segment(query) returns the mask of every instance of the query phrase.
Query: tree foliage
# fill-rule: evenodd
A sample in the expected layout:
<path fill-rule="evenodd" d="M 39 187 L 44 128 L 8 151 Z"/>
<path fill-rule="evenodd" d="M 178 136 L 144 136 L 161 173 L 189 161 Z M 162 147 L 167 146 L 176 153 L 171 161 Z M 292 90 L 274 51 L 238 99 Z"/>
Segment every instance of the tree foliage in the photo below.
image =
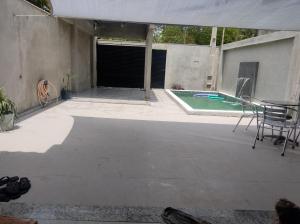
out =
<path fill-rule="evenodd" d="M 26 0 L 29 2 L 44 10 L 49 11 L 50 11 L 50 9 L 49 5 L 48 0 Z"/>
<path fill-rule="evenodd" d="M 166 25 L 162 25 L 157 27 L 154 38 L 154 41 L 160 43 L 169 43 L 188 44 L 209 45 L 210 43 L 212 28 L 210 27 L 183 26 Z M 257 34 L 256 30 L 243 29 L 231 28 L 225 28 L 224 43 L 228 43 L 256 36 Z M 217 45 L 221 44 L 222 37 L 222 33 L 223 29 L 219 27 L 217 35 Z"/>

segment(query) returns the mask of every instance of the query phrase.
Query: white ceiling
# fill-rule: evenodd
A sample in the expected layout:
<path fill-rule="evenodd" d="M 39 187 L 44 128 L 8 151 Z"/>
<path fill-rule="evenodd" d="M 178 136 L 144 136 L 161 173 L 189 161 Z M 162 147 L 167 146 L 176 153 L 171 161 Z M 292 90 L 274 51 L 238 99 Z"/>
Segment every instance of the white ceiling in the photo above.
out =
<path fill-rule="evenodd" d="M 285 30 L 294 30 L 300 31 L 300 0 L 51 0 L 54 16 L 97 20 L 142 23 L 192 25 L 207 26 L 230 27 L 262 29 Z"/>

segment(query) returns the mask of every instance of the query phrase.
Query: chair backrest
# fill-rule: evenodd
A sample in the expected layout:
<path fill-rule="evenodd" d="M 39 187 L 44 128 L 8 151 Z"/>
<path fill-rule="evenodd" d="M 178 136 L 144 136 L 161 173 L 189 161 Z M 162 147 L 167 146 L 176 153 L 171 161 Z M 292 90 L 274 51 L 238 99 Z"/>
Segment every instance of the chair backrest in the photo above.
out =
<path fill-rule="evenodd" d="M 251 96 L 247 95 L 241 95 L 240 98 L 245 101 L 247 102 L 251 102 Z"/>
<path fill-rule="evenodd" d="M 264 110 L 263 114 L 264 120 L 268 121 L 277 122 L 282 122 L 280 123 L 285 124 L 287 120 L 288 110 L 288 108 L 287 107 L 273 106 L 264 106 Z"/>
<path fill-rule="evenodd" d="M 250 111 L 255 114 L 257 113 L 257 111 L 256 104 L 255 106 L 252 102 L 252 97 L 248 95 L 241 95 L 240 97 L 241 101 L 240 104 L 242 108 L 242 110 L 245 114 L 246 111 Z"/>

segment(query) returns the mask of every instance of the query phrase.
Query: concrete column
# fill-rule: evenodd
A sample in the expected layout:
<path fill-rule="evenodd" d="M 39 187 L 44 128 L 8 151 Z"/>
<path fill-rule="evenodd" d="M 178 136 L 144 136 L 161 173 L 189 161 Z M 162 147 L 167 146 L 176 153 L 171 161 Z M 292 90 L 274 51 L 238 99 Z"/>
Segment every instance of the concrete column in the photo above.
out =
<path fill-rule="evenodd" d="M 98 37 L 94 37 L 93 40 L 93 87 L 97 87 L 97 41 Z"/>
<path fill-rule="evenodd" d="M 287 76 L 288 79 L 287 88 L 285 99 L 288 100 L 297 102 L 299 100 L 300 92 L 300 65 L 299 60 L 300 62 L 300 34 L 297 34 L 294 38 L 292 51 L 290 60 L 289 69 Z"/>
<path fill-rule="evenodd" d="M 220 91 L 221 85 L 222 87 L 223 77 L 223 58 L 224 54 L 223 47 L 224 43 L 225 29 L 226 29 L 224 26 L 222 33 L 222 39 L 221 43 L 219 56 L 218 69 L 218 73 L 216 79 L 216 85 L 215 89 Z"/>
<path fill-rule="evenodd" d="M 216 85 L 218 66 L 219 50 L 216 46 L 217 36 L 217 27 L 213 27 L 212 30 L 210 45 L 211 49 L 210 50 L 210 62 L 209 73 L 207 83 L 210 87 L 209 90 L 214 90 L 216 89 Z"/>
<path fill-rule="evenodd" d="M 212 30 L 211 39 L 210 43 L 210 47 L 216 47 L 217 35 L 217 27 L 213 27 Z"/>
<path fill-rule="evenodd" d="M 145 62 L 144 79 L 144 85 L 145 95 L 145 99 L 148 100 L 150 99 L 151 83 L 151 75 L 152 57 L 152 45 L 153 39 L 154 25 L 150 24 L 148 27 L 147 35 L 146 40 L 145 58 Z"/>

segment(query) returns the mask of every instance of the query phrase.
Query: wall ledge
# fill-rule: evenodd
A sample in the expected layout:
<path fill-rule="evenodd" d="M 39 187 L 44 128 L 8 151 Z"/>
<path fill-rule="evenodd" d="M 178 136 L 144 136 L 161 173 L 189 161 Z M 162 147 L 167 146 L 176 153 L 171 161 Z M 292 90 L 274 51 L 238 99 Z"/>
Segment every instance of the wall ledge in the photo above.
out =
<path fill-rule="evenodd" d="M 299 32 L 285 31 L 278 31 L 280 32 L 276 32 L 268 34 L 262 35 L 255 37 L 247 39 L 240 41 L 235 42 L 223 45 L 223 46 L 222 50 L 224 51 L 233 49 L 256 45 L 267 43 L 271 42 L 278 41 L 286 39 L 294 38 L 295 36 L 299 35 Z"/>

